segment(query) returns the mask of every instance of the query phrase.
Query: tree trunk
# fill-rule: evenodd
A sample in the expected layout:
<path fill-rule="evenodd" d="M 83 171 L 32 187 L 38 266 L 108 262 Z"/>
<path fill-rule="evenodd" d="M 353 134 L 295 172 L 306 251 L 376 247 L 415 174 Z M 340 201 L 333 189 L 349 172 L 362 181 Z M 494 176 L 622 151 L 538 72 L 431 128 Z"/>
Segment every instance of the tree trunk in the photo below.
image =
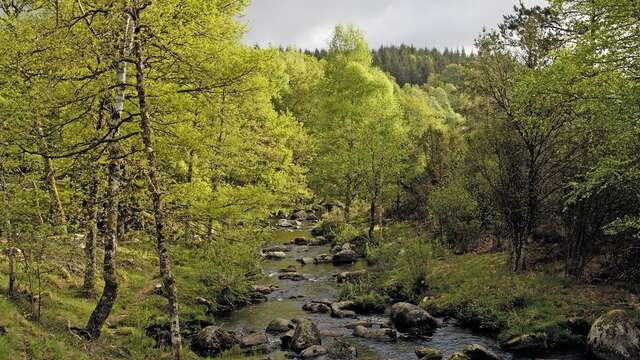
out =
<path fill-rule="evenodd" d="M 213 242 L 214 238 L 214 228 L 213 218 L 210 216 L 208 216 L 207 223 L 207 244 L 211 244 Z"/>
<path fill-rule="evenodd" d="M 16 276 L 14 266 L 14 255 L 12 246 L 15 246 L 15 236 L 9 215 L 7 213 L 3 226 L 2 232 L 6 237 L 9 246 L 5 251 L 9 263 L 8 274 L 8 290 L 10 297 L 15 297 L 16 293 L 15 288 Z M 4 209 L 9 209 L 9 199 L 4 164 L 0 162 L 0 190 L 2 190 L 3 196 L 3 203 Z"/>
<path fill-rule="evenodd" d="M 11 247 L 5 250 L 5 254 L 8 259 L 8 275 L 9 279 L 8 286 L 8 293 L 11 298 L 15 298 L 17 294 L 16 290 L 16 286 L 15 259 L 16 256 L 20 255 L 20 251 L 16 248 L 11 248 Z"/>
<path fill-rule="evenodd" d="M 179 321 L 177 292 L 175 282 L 171 272 L 169 256 L 165 245 L 164 228 L 164 217 L 162 195 L 160 184 L 152 130 L 148 115 L 145 89 L 144 66 L 142 55 L 142 42 L 139 31 L 141 25 L 139 15 L 136 11 L 136 40 L 134 45 L 138 101 L 141 120 L 140 125 L 149 168 L 147 178 L 152 200 L 155 224 L 155 231 L 160 271 L 168 301 L 170 317 L 170 333 L 174 360 L 179 360 L 182 356 L 182 345 Z"/>
<path fill-rule="evenodd" d="M 350 195 L 348 195 L 345 200 L 344 216 L 344 220 L 347 225 L 350 221 L 350 216 L 352 201 L 352 199 Z"/>
<path fill-rule="evenodd" d="M 48 157 L 42 156 L 46 181 L 50 197 L 50 205 L 53 223 L 56 226 L 64 226 L 66 223 L 66 218 L 60 197 L 55 176 L 52 160 Z M 36 120 L 36 127 L 41 145 L 39 149 L 43 152 L 47 152 L 48 148 L 43 129 L 39 120 Z"/>
<path fill-rule="evenodd" d="M 192 183 L 193 179 L 194 166 L 194 162 L 195 150 L 191 149 L 189 152 L 188 168 L 187 175 L 187 183 Z"/>
<path fill-rule="evenodd" d="M 520 256 L 521 262 L 519 267 L 521 271 L 527 271 L 526 252 L 526 248 L 528 240 L 532 235 L 537 224 L 537 220 L 539 201 L 537 192 L 537 188 L 538 183 L 537 178 L 538 169 L 535 158 L 534 151 L 529 149 L 529 158 L 530 156 L 529 164 L 527 188 L 527 210 L 526 229 L 526 233 L 523 239 L 520 250 Z"/>
<path fill-rule="evenodd" d="M 369 241 L 373 243 L 373 234 L 376 222 L 377 202 L 377 189 L 373 191 L 370 206 L 369 228 L 368 233 Z"/>
<path fill-rule="evenodd" d="M 98 188 L 99 181 L 97 177 L 93 172 L 92 168 L 92 179 L 89 189 L 87 205 L 87 221 L 86 225 L 87 229 L 87 233 L 85 237 L 85 260 L 84 279 L 82 288 L 83 292 L 86 296 L 92 296 L 95 292 L 95 274 L 96 270 L 95 253 L 95 249 L 98 229 L 97 229 L 99 194 Z"/>
<path fill-rule="evenodd" d="M 7 185 L 6 181 L 4 164 L 0 162 L 0 190 L 2 190 L 2 194 L 3 206 L 5 209 L 9 209 L 9 201 Z M 8 215 L 3 219 L 3 225 L 2 232 L 9 240 L 11 235 L 12 230 L 11 221 Z M 1 157 L 5 154 L 0 154 Z"/>
<path fill-rule="evenodd" d="M 107 220 L 104 247 L 104 266 L 103 270 L 104 286 L 102 294 L 96 307 L 92 313 L 86 326 L 89 337 L 95 339 L 100 336 L 101 330 L 109 315 L 116 300 L 118 291 L 118 284 L 116 272 L 116 254 L 118 230 L 118 216 L 122 169 L 121 163 L 122 151 L 119 141 L 111 141 L 108 146 L 109 159 L 108 174 L 107 204 L 106 209 Z M 127 76 L 127 61 L 132 45 L 132 21 L 129 9 L 124 7 L 121 28 L 122 37 L 118 52 L 117 90 L 111 116 L 108 125 L 115 130 L 120 124 L 122 113 L 124 107 Z M 113 131 L 112 138 L 117 138 L 117 131 Z"/>

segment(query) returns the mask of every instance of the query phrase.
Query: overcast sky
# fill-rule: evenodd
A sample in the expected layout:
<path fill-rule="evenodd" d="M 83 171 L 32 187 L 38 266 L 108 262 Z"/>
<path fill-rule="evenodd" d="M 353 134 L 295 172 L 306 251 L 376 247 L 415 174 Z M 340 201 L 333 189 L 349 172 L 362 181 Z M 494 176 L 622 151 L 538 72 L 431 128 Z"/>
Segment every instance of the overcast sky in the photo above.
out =
<path fill-rule="evenodd" d="M 474 40 L 484 27 L 491 28 L 500 22 L 503 15 L 509 13 L 518 0 L 253 0 L 243 20 L 248 24 L 249 32 L 244 40 L 248 44 L 283 46 L 294 45 L 300 48 L 311 49 L 326 47 L 334 27 L 338 23 L 351 23 L 364 30 L 371 47 L 403 43 L 412 44 L 418 47 L 459 48 L 473 49 Z M 546 4 L 546 0 L 523 0 L 526 5 Z"/>

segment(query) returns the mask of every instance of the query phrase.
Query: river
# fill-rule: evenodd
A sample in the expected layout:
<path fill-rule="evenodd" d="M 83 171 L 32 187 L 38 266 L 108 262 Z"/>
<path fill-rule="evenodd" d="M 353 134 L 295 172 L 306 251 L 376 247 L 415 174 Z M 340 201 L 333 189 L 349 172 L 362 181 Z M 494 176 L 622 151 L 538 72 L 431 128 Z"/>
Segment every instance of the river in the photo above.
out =
<path fill-rule="evenodd" d="M 305 246 L 293 246 L 285 259 L 277 261 L 266 261 L 264 267 L 266 278 L 263 284 L 276 284 L 280 288 L 268 296 L 269 301 L 261 304 L 249 306 L 227 315 L 220 320 L 225 327 L 243 332 L 264 330 L 271 321 L 276 318 L 292 319 L 302 317 L 312 320 L 318 327 L 322 335 L 323 345 L 331 343 L 335 337 L 340 337 L 355 345 L 358 350 L 358 359 L 371 360 L 385 359 L 394 360 L 416 359 L 415 348 L 419 346 L 428 346 L 439 350 L 444 354 L 446 359 L 455 352 L 462 351 L 465 346 L 471 344 L 481 344 L 506 360 L 556 359 L 569 360 L 587 359 L 578 353 L 556 353 L 538 354 L 534 356 L 516 355 L 502 351 L 493 338 L 476 334 L 460 325 L 453 319 L 445 321 L 432 336 L 418 339 L 399 339 L 394 342 L 357 338 L 352 335 L 353 330 L 344 327 L 354 319 L 336 319 L 327 314 L 311 314 L 301 309 L 304 304 L 313 300 L 336 299 L 338 292 L 338 285 L 334 277 L 339 272 L 366 268 L 364 261 L 351 265 L 337 267 L 331 264 L 302 265 L 295 260 L 301 257 L 314 257 L 319 254 L 330 253 L 330 246 L 309 247 Z M 291 231 L 278 230 L 276 234 L 277 243 L 286 243 L 297 237 L 313 238 L 308 230 Z M 300 274 L 304 274 L 307 280 L 301 281 L 278 280 L 279 270 L 294 265 Z M 380 322 L 388 318 L 388 315 L 375 315 L 373 316 L 359 316 L 359 320 L 369 320 Z M 276 359 L 284 358 L 284 353 L 275 353 L 270 356 Z"/>

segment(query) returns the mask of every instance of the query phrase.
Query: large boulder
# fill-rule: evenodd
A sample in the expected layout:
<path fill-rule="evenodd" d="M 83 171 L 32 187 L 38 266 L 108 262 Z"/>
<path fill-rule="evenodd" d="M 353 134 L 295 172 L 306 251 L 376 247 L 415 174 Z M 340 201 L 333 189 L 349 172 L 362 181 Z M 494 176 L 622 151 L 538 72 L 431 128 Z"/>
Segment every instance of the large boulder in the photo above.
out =
<path fill-rule="evenodd" d="M 294 327 L 293 323 L 291 321 L 284 319 L 279 318 L 271 321 L 268 325 L 266 329 L 267 332 L 276 334 L 283 333 L 284 333 L 293 329 Z"/>
<path fill-rule="evenodd" d="M 314 345 L 322 345 L 320 333 L 318 329 L 314 323 L 307 319 L 303 319 L 298 322 L 295 330 L 291 340 L 291 344 L 290 349 L 295 352 L 299 353 L 308 348 Z"/>
<path fill-rule="evenodd" d="M 304 210 L 299 210 L 291 215 L 290 219 L 293 220 L 302 221 L 307 220 L 308 215 L 307 214 Z"/>
<path fill-rule="evenodd" d="M 336 254 L 342 251 L 348 250 L 352 250 L 355 251 L 355 247 L 350 243 L 345 243 L 343 244 L 337 244 L 333 245 L 331 249 L 331 253 L 335 255 Z"/>
<path fill-rule="evenodd" d="M 338 318 L 356 318 L 357 316 L 356 312 L 350 309 L 356 304 L 352 301 L 344 301 L 342 302 L 338 302 L 331 304 L 331 316 Z"/>
<path fill-rule="evenodd" d="M 305 311 L 312 313 L 329 313 L 331 310 L 331 308 L 325 304 L 321 303 L 311 302 L 312 303 L 307 303 L 303 305 L 302 309 Z"/>
<path fill-rule="evenodd" d="M 415 349 L 415 353 L 418 358 L 418 359 L 425 360 L 439 360 L 443 359 L 443 354 L 439 350 L 429 347 L 419 347 Z"/>
<path fill-rule="evenodd" d="M 542 351 L 548 347 L 547 342 L 547 335 L 542 333 L 540 334 L 527 334 L 513 338 L 501 344 L 501 347 L 506 350 L 514 352 L 519 352 Z"/>
<path fill-rule="evenodd" d="M 588 346 L 593 355 L 602 360 L 640 360 L 640 316 L 629 311 L 619 310 L 613 310 L 600 317 L 594 322 L 588 335 Z"/>
<path fill-rule="evenodd" d="M 321 264 L 332 263 L 333 261 L 333 256 L 328 254 L 319 254 L 314 258 L 314 262 L 317 264 Z"/>
<path fill-rule="evenodd" d="M 386 307 L 385 302 L 381 299 L 373 299 L 361 298 L 353 301 L 353 304 L 349 306 L 349 310 L 353 310 L 358 314 L 364 315 L 377 314 L 384 314 Z"/>
<path fill-rule="evenodd" d="M 295 221 L 290 221 L 286 219 L 281 219 L 277 221 L 276 225 L 279 227 L 285 228 L 289 228 L 294 226 L 296 225 Z"/>
<path fill-rule="evenodd" d="M 344 282 L 350 283 L 359 281 L 367 277 L 368 271 L 366 270 L 359 270 L 357 271 L 352 271 L 342 272 L 338 274 L 336 278 L 338 283 L 346 283 Z"/>
<path fill-rule="evenodd" d="M 337 340 L 330 345 L 329 344 L 328 351 L 328 358 L 335 360 L 357 360 L 357 351 L 356 347 L 350 344 L 340 340 Z"/>
<path fill-rule="evenodd" d="M 415 305 L 408 303 L 395 303 L 391 309 L 391 320 L 398 331 L 415 334 L 428 334 L 433 332 L 438 326 L 438 321 L 426 311 Z"/>
<path fill-rule="evenodd" d="M 449 359 L 450 360 L 470 360 L 468 356 L 463 353 L 459 352 L 457 352 L 453 354 L 452 355 Z"/>
<path fill-rule="evenodd" d="M 253 287 L 252 285 L 252 290 L 254 293 L 258 293 L 264 295 L 268 295 L 279 289 L 280 288 L 276 285 L 254 285 Z"/>
<path fill-rule="evenodd" d="M 294 239 L 294 244 L 300 246 L 308 245 L 308 240 L 304 237 L 298 237 Z"/>
<path fill-rule="evenodd" d="M 351 264 L 356 262 L 358 258 L 358 254 L 355 251 L 350 249 L 345 249 L 347 250 L 342 250 L 334 255 L 332 259 L 332 261 L 334 265 L 338 265 Z"/>
<path fill-rule="evenodd" d="M 240 340 L 236 333 L 216 326 L 207 326 L 201 330 L 192 338 L 191 345 L 192 351 L 202 357 L 213 357 L 225 351 L 229 350 L 235 346 L 240 344 Z"/>
<path fill-rule="evenodd" d="M 478 344 L 473 344 L 465 346 L 464 351 L 465 355 L 472 360 L 500 360 L 501 358 L 482 345 Z"/>
<path fill-rule="evenodd" d="M 394 281 L 386 284 L 383 289 L 384 293 L 394 302 L 404 302 L 409 299 L 408 292 L 404 286 L 401 282 Z"/>
<path fill-rule="evenodd" d="M 286 258 L 286 254 L 285 252 L 275 251 L 273 252 L 267 252 L 263 253 L 264 258 L 270 260 L 281 260 Z"/>
<path fill-rule="evenodd" d="M 320 236 L 309 240 L 307 244 L 307 245 L 312 246 L 323 246 L 328 244 L 332 242 L 326 238 L 322 236 Z"/>
<path fill-rule="evenodd" d="M 327 354 L 327 349 L 319 345 L 314 345 L 302 351 L 300 355 L 302 359 L 311 359 L 319 357 L 324 355 Z"/>
<path fill-rule="evenodd" d="M 269 339 L 265 333 L 256 333 L 248 335 L 241 338 L 240 343 L 241 348 L 254 348 L 265 345 L 269 343 Z"/>
<path fill-rule="evenodd" d="M 383 341 L 394 340 L 398 337 L 395 331 L 391 329 L 381 328 L 370 328 L 363 326 L 357 326 L 354 330 L 353 335 L 357 337 L 376 340 Z"/>

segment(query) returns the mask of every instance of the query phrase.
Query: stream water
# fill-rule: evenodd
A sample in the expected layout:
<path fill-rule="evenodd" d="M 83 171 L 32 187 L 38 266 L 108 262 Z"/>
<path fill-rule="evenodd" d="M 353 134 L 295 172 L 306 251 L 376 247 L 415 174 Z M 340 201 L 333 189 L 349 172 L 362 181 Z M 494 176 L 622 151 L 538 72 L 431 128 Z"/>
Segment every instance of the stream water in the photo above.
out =
<path fill-rule="evenodd" d="M 303 246 L 293 246 L 285 259 L 278 261 L 266 261 L 263 271 L 269 276 L 264 284 L 277 284 L 279 289 L 268 296 L 269 301 L 261 304 L 249 306 L 220 319 L 224 327 L 245 332 L 264 330 L 271 321 L 276 318 L 292 319 L 302 317 L 312 320 L 318 327 L 322 335 L 323 345 L 329 344 L 338 337 L 355 345 L 358 350 L 358 359 L 373 360 L 393 360 L 416 359 L 415 350 L 416 346 L 428 346 L 442 351 L 446 359 L 455 352 L 462 351 L 465 346 L 471 344 L 481 344 L 488 348 L 505 360 L 554 359 L 570 360 L 587 359 L 583 355 L 575 353 L 557 353 L 537 354 L 533 356 L 514 355 L 501 350 L 494 339 L 476 334 L 460 325 L 454 320 L 448 320 L 430 337 L 418 339 L 399 339 L 394 342 L 357 338 L 352 335 L 353 330 L 344 327 L 354 319 L 336 319 L 327 314 L 311 314 L 301 309 L 305 303 L 315 300 L 335 299 L 338 293 L 338 285 L 334 277 L 339 272 L 356 270 L 366 268 L 366 264 L 362 262 L 347 266 L 337 267 L 331 264 L 300 265 L 296 260 L 301 257 L 314 257 L 319 254 L 330 253 L 330 246 L 311 247 Z M 279 270 L 294 265 L 309 280 L 301 281 L 278 280 Z M 309 231 L 278 231 L 277 236 L 278 243 L 285 243 L 301 236 L 311 238 Z M 358 320 L 371 320 L 377 323 L 389 318 L 387 314 L 386 315 L 359 316 Z M 284 353 L 275 353 L 271 357 L 284 358 Z"/>

